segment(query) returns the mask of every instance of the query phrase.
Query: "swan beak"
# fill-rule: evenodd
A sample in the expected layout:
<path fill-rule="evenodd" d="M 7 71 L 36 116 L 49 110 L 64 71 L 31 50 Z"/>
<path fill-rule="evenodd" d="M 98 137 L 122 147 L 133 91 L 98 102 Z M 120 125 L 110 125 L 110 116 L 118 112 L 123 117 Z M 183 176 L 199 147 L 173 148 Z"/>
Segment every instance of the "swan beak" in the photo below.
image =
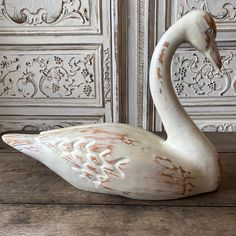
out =
<path fill-rule="evenodd" d="M 210 46 L 208 50 L 205 54 L 206 57 L 213 63 L 217 66 L 219 70 L 221 69 L 223 65 L 222 66 L 222 61 L 220 56 L 218 48 L 216 43 L 215 40 L 211 40 Z"/>

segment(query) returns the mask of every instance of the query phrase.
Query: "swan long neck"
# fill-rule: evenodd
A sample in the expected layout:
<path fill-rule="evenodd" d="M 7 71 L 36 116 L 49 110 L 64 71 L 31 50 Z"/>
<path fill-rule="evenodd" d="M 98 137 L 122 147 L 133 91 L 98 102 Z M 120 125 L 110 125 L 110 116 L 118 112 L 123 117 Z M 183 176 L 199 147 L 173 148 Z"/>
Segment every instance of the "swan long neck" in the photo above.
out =
<path fill-rule="evenodd" d="M 152 58 L 150 70 L 150 87 L 154 103 L 158 111 L 169 139 L 178 136 L 178 138 L 182 138 L 181 137 L 180 133 L 191 134 L 193 135 L 193 130 L 198 133 L 202 133 L 197 129 L 196 130 L 196 125 L 192 121 L 181 105 L 174 91 L 171 80 L 171 61 L 174 54 L 179 45 L 186 41 L 185 31 L 182 25 L 176 23 L 176 24 L 169 29 L 163 36 L 156 47 Z"/>

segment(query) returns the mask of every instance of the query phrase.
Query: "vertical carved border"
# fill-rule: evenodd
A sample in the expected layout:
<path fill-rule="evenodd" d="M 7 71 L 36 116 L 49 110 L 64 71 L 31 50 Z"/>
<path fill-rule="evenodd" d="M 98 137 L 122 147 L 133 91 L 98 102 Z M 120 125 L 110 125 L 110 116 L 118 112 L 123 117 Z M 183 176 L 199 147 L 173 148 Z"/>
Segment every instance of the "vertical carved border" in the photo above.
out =
<path fill-rule="evenodd" d="M 149 114 L 149 101 L 150 97 L 149 92 L 149 83 L 148 79 L 149 69 L 149 58 L 150 44 L 152 48 L 152 42 L 150 42 L 149 32 L 154 29 L 153 24 L 151 17 L 155 15 L 151 12 L 155 9 L 156 0 L 140 0 L 138 1 L 129 1 L 128 7 L 129 21 L 130 23 L 127 36 L 128 40 L 128 69 L 128 73 L 129 83 L 128 81 L 129 89 L 129 122 L 131 125 L 146 129 L 150 129 Z"/>
<path fill-rule="evenodd" d="M 112 41 L 112 57 L 113 64 L 111 72 L 112 80 L 112 104 L 113 118 L 113 122 L 127 123 L 128 113 L 128 92 L 127 61 L 127 39 L 128 21 L 127 8 L 128 0 L 112 0 L 112 8 L 111 13 L 112 21 L 111 19 L 112 25 L 111 35 Z"/>
<path fill-rule="evenodd" d="M 104 99 L 105 113 L 110 115 L 106 115 L 106 122 L 124 122 L 127 116 L 126 107 L 126 81 L 125 71 L 126 71 L 124 66 L 126 61 L 123 52 L 124 47 L 125 49 L 125 41 L 124 36 L 126 32 L 122 27 L 124 21 L 125 23 L 126 16 L 124 4 L 126 4 L 126 0 L 110 0 L 109 4 L 109 12 L 110 16 L 109 19 L 110 22 L 109 29 L 104 26 L 103 31 L 108 32 L 109 36 L 106 40 L 105 38 L 103 53 L 103 83 Z"/>
<path fill-rule="evenodd" d="M 142 10 L 144 15 L 140 14 L 139 22 L 140 27 L 140 32 L 138 36 L 139 40 L 139 45 L 143 44 L 143 46 L 137 48 L 142 51 L 139 55 L 139 58 L 144 58 L 143 63 L 141 59 L 138 60 L 139 76 L 138 91 L 143 91 L 138 93 L 139 94 L 138 101 L 138 116 L 139 126 L 145 129 L 158 132 L 163 131 L 163 127 L 162 122 L 153 102 L 149 87 L 149 69 L 150 63 L 154 49 L 163 34 L 170 25 L 171 19 L 171 14 L 173 3 L 171 0 L 165 0 L 161 1 L 155 0 L 151 0 L 149 1 L 143 1 L 144 5 L 140 5 L 141 12 Z"/>
<path fill-rule="evenodd" d="M 114 122 L 119 122 L 120 120 L 120 103 L 119 99 L 120 93 L 119 83 L 120 79 L 118 67 L 119 67 L 118 62 L 119 64 L 119 45 L 118 47 L 119 41 L 118 33 L 119 31 L 119 20 L 120 22 L 119 13 L 120 8 L 119 10 L 120 5 L 119 4 L 119 0 L 111 0 L 111 8 L 110 12 L 111 16 L 111 25 L 112 23 L 111 32 L 111 38 L 112 48 L 111 52 L 112 64 L 111 76 L 112 80 L 112 101 L 109 108 L 112 112 L 113 123 Z"/>
<path fill-rule="evenodd" d="M 137 17 L 138 15 L 137 23 L 138 29 L 137 31 L 138 35 L 137 40 L 138 38 L 137 47 L 137 65 L 138 72 L 137 77 L 138 75 L 137 86 L 137 125 L 138 127 L 147 128 L 147 96 L 148 90 L 147 92 L 148 82 L 148 55 L 148 25 L 149 21 L 148 17 L 149 7 L 150 2 L 146 0 L 140 0 L 141 1 L 138 1 Z"/>
<path fill-rule="evenodd" d="M 138 10 L 138 26 L 137 37 L 138 41 L 137 72 L 138 76 L 137 87 L 137 125 L 142 128 L 153 131 L 161 131 L 162 125 L 160 121 L 161 120 L 155 117 L 158 117 L 154 106 L 152 100 L 149 87 L 149 68 L 152 55 L 157 42 L 159 38 L 159 31 L 162 30 L 158 28 L 159 24 L 159 11 L 162 6 L 162 4 L 166 5 L 166 0 L 160 3 L 161 2 L 157 0 L 153 0 L 147 1 L 143 0 L 139 1 Z"/>

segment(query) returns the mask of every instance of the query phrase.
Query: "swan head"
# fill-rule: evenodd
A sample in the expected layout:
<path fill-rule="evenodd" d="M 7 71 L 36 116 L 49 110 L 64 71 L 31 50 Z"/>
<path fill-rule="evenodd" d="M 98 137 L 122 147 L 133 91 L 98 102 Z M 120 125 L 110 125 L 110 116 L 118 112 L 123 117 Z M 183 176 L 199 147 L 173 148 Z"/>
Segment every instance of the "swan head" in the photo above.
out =
<path fill-rule="evenodd" d="M 187 40 L 192 46 L 204 54 L 207 58 L 209 60 L 215 64 L 220 70 L 222 67 L 222 63 L 220 55 L 217 47 L 216 40 L 215 42 L 217 31 L 215 22 L 212 16 L 207 12 L 200 10 L 193 10 L 185 16 L 183 17 L 185 21 L 185 25 L 187 26 L 185 32 L 186 32 Z"/>

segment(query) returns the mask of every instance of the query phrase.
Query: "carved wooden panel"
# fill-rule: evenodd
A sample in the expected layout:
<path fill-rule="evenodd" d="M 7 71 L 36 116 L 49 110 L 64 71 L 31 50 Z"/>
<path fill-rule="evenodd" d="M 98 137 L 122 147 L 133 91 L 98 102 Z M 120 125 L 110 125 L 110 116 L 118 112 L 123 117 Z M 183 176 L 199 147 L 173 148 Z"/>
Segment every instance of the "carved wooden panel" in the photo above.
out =
<path fill-rule="evenodd" d="M 25 0 L 0 0 L 0 34 L 17 32 L 21 34 L 27 32 L 27 34 L 32 33 L 41 34 L 54 33 L 66 33 L 70 34 L 74 33 L 87 34 L 101 34 L 100 20 L 100 0 L 86 0 L 43 0 L 39 1 Z"/>
<path fill-rule="evenodd" d="M 172 79 L 173 85 L 178 96 L 181 97 L 195 98 L 198 97 L 206 97 L 205 101 L 207 101 L 207 97 L 221 97 L 223 101 L 224 97 L 231 97 L 233 98 L 236 94 L 236 71 L 233 69 L 236 64 L 236 51 L 232 49 L 221 50 L 221 54 L 223 65 L 223 69 L 219 70 L 206 59 L 201 53 L 194 51 L 180 51 L 176 53 L 173 59 L 172 68 Z"/>
<path fill-rule="evenodd" d="M 30 130 L 34 131 L 64 127 L 74 125 L 102 122 L 117 122 L 120 117 L 120 98 L 119 83 L 120 69 L 118 69 L 119 55 L 118 45 L 120 41 L 119 32 L 120 27 L 119 14 L 114 14 L 120 12 L 120 3 L 116 0 L 103 1 L 99 0 L 43 0 L 39 1 L 31 0 L 0 0 L 0 120 L 0 131 L 19 130 Z"/>
<path fill-rule="evenodd" d="M 233 116 L 234 120 L 230 119 L 231 118 L 219 117 L 206 117 L 202 118 L 200 117 L 195 119 L 195 122 L 198 126 L 203 132 L 236 132 L 236 122 L 235 120 L 236 116 Z M 208 123 L 207 124 L 206 119 L 210 119 L 211 121 Z"/>
<path fill-rule="evenodd" d="M 234 41 L 236 36 L 235 32 L 236 26 L 236 2 L 233 0 L 175 0 L 175 5 L 173 5 L 174 11 L 173 13 L 174 17 L 172 17 L 172 23 L 185 14 L 193 9 L 200 9 L 205 10 L 211 13 L 214 17 L 217 23 L 218 33 L 218 41 Z"/>
<path fill-rule="evenodd" d="M 177 10 L 176 14 L 178 18 L 184 15 L 193 9 L 201 9 L 210 12 L 215 18 L 218 23 L 231 23 L 236 22 L 236 2 L 233 0 L 221 1 L 223 0 L 177 0 L 176 2 L 176 6 Z M 235 25 L 231 25 L 234 27 L 235 29 Z"/>
<path fill-rule="evenodd" d="M 35 99 L 39 99 L 37 102 L 38 105 L 48 103 L 49 98 L 51 104 L 56 103 L 60 100 L 60 105 L 74 103 L 76 102 L 77 106 L 102 106 L 102 84 L 103 82 L 101 72 L 102 68 L 101 55 L 101 45 L 88 46 L 84 47 L 80 46 L 74 47 L 73 46 L 59 46 L 44 47 L 39 50 L 37 47 L 17 47 L 17 50 L 0 50 L 0 104 L 7 98 L 11 98 L 12 102 L 18 102 L 23 98 L 27 98 L 26 104 L 33 104 Z"/>
<path fill-rule="evenodd" d="M 212 124 L 203 124 L 206 122 L 202 122 L 204 123 L 202 124 L 197 123 L 199 127 L 200 127 L 203 132 L 236 132 L 236 124 L 235 122 L 229 123 L 225 122 L 227 123 L 221 121 L 217 122 L 218 121 L 214 121 L 212 122 L 210 123 Z"/>
<path fill-rule="evenodd" d="M 97 117 L 99 116 L 92 116 L 82 117 L 84 116 L 69 117 L 53 116 L 43 117 L 38 116 L 37 119 L 34 116 L 18 117 L 18 121 L 17 119 L 12 119 L 12 117 L 2 116 L 0 118 L 0 132 L 13 131 L 23 131 L 36 132 L 48 130 L 56 129 L 85 124 L 99 123 L 104 122 L 104 118 L 103 116 Z"/>

